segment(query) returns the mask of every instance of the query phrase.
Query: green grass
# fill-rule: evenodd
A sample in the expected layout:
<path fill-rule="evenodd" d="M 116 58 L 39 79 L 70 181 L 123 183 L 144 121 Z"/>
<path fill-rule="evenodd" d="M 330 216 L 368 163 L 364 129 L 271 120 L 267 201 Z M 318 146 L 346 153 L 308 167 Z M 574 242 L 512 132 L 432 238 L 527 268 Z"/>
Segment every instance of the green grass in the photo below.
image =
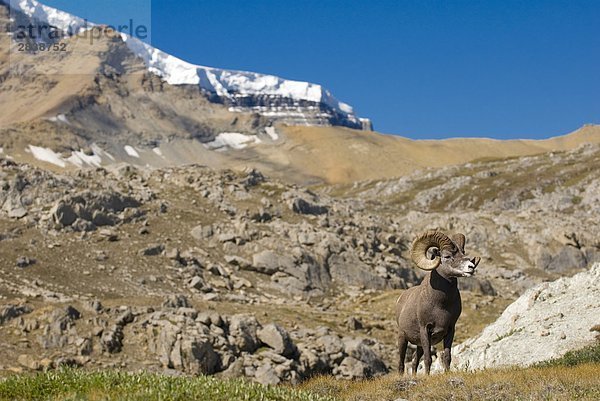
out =
<path fill-rule="evenodd" d="M 476 372 L 453 372 L 428 376 L 399 376 L 395 373 L 375 379 L 358 381 L 345 381 L 326 376 L 315 378 L 295 388 L 288 386 L 264 386 L 239 379 L 233 380 L 222 380 L 212 377 L 174 377 L 148 373 L 127 373 L 113 370 L 92 372 L 73 369 L 66 369 L 30 375 L 16 375 L 0 381 L 0 400 L 36 400 L 43 401 L 76 400 L 174 401 L 179 400 L 236 401 L 251 400 L 270 401 L 321 401 L 350 400 L 363 401 L 394 400 L 400 398 L 431 400 L 589 400 L 600 400 L 600 343 L 579 350 L 570 352 L 558 359 L 541 363 L 529 368 L 490 369 Z"/>
<path fill-rule="evenodd" d="M 591 363 L 600 364 L 600 343 L 592 345 L 579 350 L 571 351 L 567 352 L 566 354 L 559 358 L 539 363 L 537 366 L 543 367 L 560 366 L 574 366 Z"/>
<path fill-rule="evenodd" d="M 503 335 L 499 336 L 497 336 L 497 338 L 492 341 L 496 342 L 500 341 L 503 339 L 512 336 L 512 335 L 521 331 L 522 331 L 522 328 L 518 328 L 520 329 L 512 329 L 508 332 Z"/>
<path fill-rule="evenodd" d="M 220 380 L 213 377 L 174 377 L 148 373 L 128 373 L 116 371 L 106 371 L 88 372 L 72 369 L 66 369 L 31 375 L 12 376 L 0 382 L 0 400 L 37 400 L 41 401 L 70 400 L 100 400 L 149 401 L 153 400 L 168 401 L 187 400 L 228 401 L 246 400 L 277 401 L 332 401 L 331 397 L 317 395 L 287 386 L 266 386 L 241 380 Z"/>

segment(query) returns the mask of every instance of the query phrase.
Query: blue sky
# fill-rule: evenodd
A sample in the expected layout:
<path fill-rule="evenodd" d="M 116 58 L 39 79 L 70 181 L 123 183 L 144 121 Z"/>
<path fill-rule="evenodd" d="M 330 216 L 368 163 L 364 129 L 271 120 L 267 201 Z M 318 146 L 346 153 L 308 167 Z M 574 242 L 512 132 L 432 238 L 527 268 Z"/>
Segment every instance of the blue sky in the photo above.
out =
<path fill-rule="evenodd" d="M 376 130 L 419 139 L 476 136 L 500 138 L 543 138 L 567 133 L 586 123 L 600 123 L 600 1 L 416 1 L 246 0 L 181 1 L 152 0 L 152 45 L 188 61 L 203 65 L 273 74 L 286 78 L 319 83 L 330 89 L 337 98 L 354 106 L 358 115 L 372 118 Z M 48 0 L 44 2 L 98 22 L 120 22 L 124 15 L 144 15 L 149 0 L 112 1 Z"/>

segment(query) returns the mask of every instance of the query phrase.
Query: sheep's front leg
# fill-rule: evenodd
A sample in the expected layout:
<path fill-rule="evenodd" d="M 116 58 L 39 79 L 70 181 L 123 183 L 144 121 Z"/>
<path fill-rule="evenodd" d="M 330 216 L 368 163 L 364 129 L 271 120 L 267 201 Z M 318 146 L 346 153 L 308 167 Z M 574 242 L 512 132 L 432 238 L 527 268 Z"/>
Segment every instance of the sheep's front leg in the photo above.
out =
<path fill-rule="evenodd" d="M 415 353 L 414 358 L 412 362 L 412 369 L 413 375 L 416 375 L 419 363 L 423 355 L 423 349 L 421 346 L 417 346 L 416 352 Z"/>
<path fill-rule="evenodd" d="M 442 362 L 443 360 L 444 370 L 447 371 L 450 369 L 451 359 L 451 348 L 453 341 L 453 340 L 455 333 L 455 326 L 452 326 L 444 339 L 444 352 Z"/>
<path fill-rule="evenodd" d="M 430 324 L 424 327 L 421 327 L 420 332 L 421 346 L 423 350 L 424 363 L 425 369 L 425 373 L 429 375 L 432 361 L 431 352 L 431 332 L 432 328 Z"/>
<path fill-rule="evenodd" d="M 404 333 L 400 332 L 398 336 L 399 358 L 398 370 L 400 375 L 404 375 L 405 365 L 405 360 L 408 342 Z"/>

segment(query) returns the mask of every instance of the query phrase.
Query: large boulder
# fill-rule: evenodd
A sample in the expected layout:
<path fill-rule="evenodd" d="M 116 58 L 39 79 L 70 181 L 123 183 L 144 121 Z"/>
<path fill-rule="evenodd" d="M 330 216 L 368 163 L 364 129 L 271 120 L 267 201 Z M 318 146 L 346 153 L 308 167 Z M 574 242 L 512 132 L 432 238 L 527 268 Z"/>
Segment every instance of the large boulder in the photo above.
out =
<path fill-rule="evenodd" d="M 285 255 L 280 255 L 270 250 L 265 250 L 253 255 L 251 266 L 246 267 L 255 271 L 267 274 L 274 274 L 275 272 L 289 269 L 293 269 L 295 265 L 292 257 Z"/>
<path fill-rule="evenodd" d="M 85 191 L 72 195 L 68 195 L 57 201 L 50 211 L 50 218 L 61 227 L 73 226 L 77 231 L 90 231 L 82 228 L 84 224 L 93 229 L 97 226 L 111 226 L 123 221 L 127 221 L 137 214 L 135 213 L 129 213 L 129 215 L 121 217 L 122 212 L 140 207 L 140 202 L 133 198 L 117 192 L 107 191 L 95 192 L 97 191 Z M 78 227 L 74 226 L 79 222 Z"/>
<path fill-rule="evenodd" d="M 74 223 L 78 216 L 75 212 L 72 206 L 68 204 L 63 201 L 60 201 L 51 209 L 50 213 L 54 221 L 58 224 L 62 226 L 69 226 Z"/>
<path fill-rule="evenodd" d="M 260 326 L 254 315 L 238 314 L 230 317 L 229 324 L 229 342 L 237 347 L 238 351 L 248 352 L 252 353 L 259 347 L 259 340 L 257 334 L 257 332 Z"/>
<path fill-rule="evenodd" d="M 331 255 L 328 261 L 330 273 L 332 280 L 341 284 L 359 286 L 376 289 L 383 289 L 389 286 L 387 281 L 375 273 L 369 266 L 362 262 L 353 254 L 349 252 L 342 252 L 344 253 Z"/>
<path fill-rule="evenodd" d="M 309 215 L 320 215 L 328 213 L 328 207 L 324 206 L 310 202 L 302 198 L 298 197 L 289 201 L 289 205 L 291 210 L 296 213 L 300 214 Z"/>
<path fill-rule="evenodd" d="M 524 366 L 558 357 L 569 351 L 581 348 L 595 341 L 595 336 L 591 329 L 600 322 L 600 264 L 595 264 L 591 269 L 569 278 L 562 278 L 550 283 L 543 283 L 528 290 L 504 311 L 502 315 L 492 324 L 485 328 L 481 334 L 455 347 L 453 354 L 454 367 L 458 369 L 468 369 L 473 370 L 512 365 L 520 365 Z"/>
<path fill-rule="evenodd" d="M 16 192 L 11 192 L 6 199 L 2 207 L 2 208 L 7 214 L 9 218 L 14 218 L 19 219 L 26 216 L 28 212 L 23 205 L 20 194 Z"/>
<path fill-rule="evenodd" d="M 344 344 L 344 350 L 348 357 L 354 360 L 350 360 L 342 361 L 341 367 L 346 366 L 348 371 L 353 373 L 360 372 L 360 376 L 354 376 L 357 377 L 370 377 L 381 374 L 387 373 L 387 368 L 381 357 L 374 352 L 371 347 L 372 343 L 364 339 L 345 339 Z M 357 364 L 355 361 L 361 362 Z"/>
<path fill-rule="evenodd" d="M 0 325 L 1 325 L 10 320 L 18 317 L 24 314 L 28 314 L 28 313 L 32 312 L 32 308 L 26 305 L 5 305 L 0 307 Z"/>
<path fill-rule="evenodd" d="M 587 261 L 583 252 L 579 249 L 572 246 L 564 246 L 557 255 L 553 257 L 545 268 L 548 271 L 555 273 L 563 273 L 575 269 L 580 269 L 586 267 Z"/>
<path fill-rule="evenodd" d="M 297 349 L 290 338 L 289 334 L 281 327 L 275 324 L 268 324 L 256 332 L 259 340 L 271 348 L 277 353 L 289 358 L 293 358 L 297 353 Z"/>
<path fill-rule="evenodd" d="M 188 338 L 181 341 L 181 355 L 184 371 L 194 374 L 211 374 L 215 373 L 219 364 L 219 356 L 214 350 L 212 345 L 208 342 L 197 339 L 192 339 Z"/>

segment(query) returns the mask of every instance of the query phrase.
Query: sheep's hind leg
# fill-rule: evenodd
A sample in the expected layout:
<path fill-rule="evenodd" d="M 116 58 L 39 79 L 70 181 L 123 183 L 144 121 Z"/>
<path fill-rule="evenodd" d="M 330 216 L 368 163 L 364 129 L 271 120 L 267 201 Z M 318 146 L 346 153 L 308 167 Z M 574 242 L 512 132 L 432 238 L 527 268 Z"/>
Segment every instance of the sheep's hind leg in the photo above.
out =
<path fill-rule="evenodd" d="M 405 360 L 408 342 L 406 339 L 405 335 L 402 333 L 398 335 L 399 358 L 398 370 L 400 375 L 404 375 L 405 365 Z"/>
<path fill-rule="evenodd" d="M 412 363 L 412 371 L 413 375 L 416 375 L 418 367 L 420 360 L 423 355 L 423 349 L 421 346 L 417 346 L 417 347 Z"/>

